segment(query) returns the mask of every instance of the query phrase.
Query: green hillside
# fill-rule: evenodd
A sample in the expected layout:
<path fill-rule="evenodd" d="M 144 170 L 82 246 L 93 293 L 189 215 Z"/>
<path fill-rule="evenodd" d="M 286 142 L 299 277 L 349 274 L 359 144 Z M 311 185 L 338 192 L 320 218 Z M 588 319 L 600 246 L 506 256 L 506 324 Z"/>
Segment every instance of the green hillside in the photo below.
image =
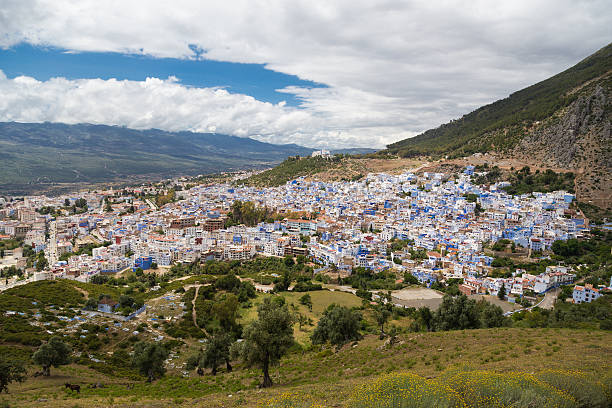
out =
<path fill-rule="evenodd" d="M 316 174 L 340 165 L 342 161 L 339 155 L 329 159 L 318 157 L 290 157 L 275 167 L 250 177 L 242 181 L 243 184 L 254 186 L 266 186 L 270 187 L 279 186 L 298 177 L 312 175 Z"/>
<path fill-rule="evenodd" d="M 612 68 L 612 43 L 571 68 L 546 80 L 514 93 L 508 97 L 485 106 L 437 128 L 429 130 L 413 138 L 403 140 L 387 146 L 389 152 L 405 157 L 425 155 L 442 155 L 459 156 L 492 150 L 506 150 L 515 146 L 524 136 L 528 127 L 535 122 L 545 120 L 561 109 L 568 106 L 579 97 L 579 92 L 570 92 L 592 81 L 610 83 L 610 72 Z"/>

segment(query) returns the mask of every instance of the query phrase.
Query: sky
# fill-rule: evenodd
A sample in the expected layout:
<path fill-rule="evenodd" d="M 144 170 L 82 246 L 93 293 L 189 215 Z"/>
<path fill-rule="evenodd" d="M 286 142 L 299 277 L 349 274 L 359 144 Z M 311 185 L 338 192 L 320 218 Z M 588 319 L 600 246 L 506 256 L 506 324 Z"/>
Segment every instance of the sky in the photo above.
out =
<path fill-rule="evenodd" d="M 0 0 L 0 121 L 84 123 L 119 125 L 138 129 L 157 128 L 171 131 L 186 130 L 236 135 L 274 143 L 293 143 L 318 148 L 377 147 L 416 135 L 567 69 L 612 41 L 612 10 L 608 0 L 453 1 L 263 0 L 226 1 L 176 0 L 171 2 L 148 0 Z"/>

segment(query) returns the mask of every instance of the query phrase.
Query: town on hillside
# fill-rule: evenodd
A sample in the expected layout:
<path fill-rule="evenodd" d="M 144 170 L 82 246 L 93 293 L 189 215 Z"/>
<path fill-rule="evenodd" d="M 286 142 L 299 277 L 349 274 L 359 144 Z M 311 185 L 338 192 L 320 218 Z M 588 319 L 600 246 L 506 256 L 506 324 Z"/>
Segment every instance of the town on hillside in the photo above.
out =
<path fill-rule="evenodd" d="M 160 184 L 113 190 L 90 191 L 55 197 L 37 196 L 3 199 L 0 211 L 0 240 L 24 243 L 2 251 L 0 265 L 4 270 L 0 290 L 35 281 L 64 278 L 88 283 L 98 276 L 111 276 L 125 270 L 164 268 L 181 263 L 246 260 L 256 257 L 306 257 L 313 263 L 316 274 L 348 277 L 355 268 L 364 268 L 375 273 L 394 270 L 399 276 L 412 275 L 422 285 L 431 288 L 445 282 L 460 280 L 459 291 L 467 295 L 490 295 L 528 306 L 540 301 L 541 296 L 561 286 L 574 283 L 575 273 L 568 265 L 549 265 L 542 273 L 533 274 L 517 268 L 508 276 L 496 276 L 494 269 L 508 256 L 536 259 L 552 248 L 554 242 L 587 237 L 590 231 L 587 218 L 569 208 L 575 196 L 563 191 L 512 196 L 504 191 L 505 182 L 483 185 L 473 184 L 474 166 L 469 166 L 459 174 L 430 173 L 372 174 L 358 181 L 325 182 L 309 181 L 299 178 L 279 187 L 257 188 L 231 184 L 195 184 L 179 179 Z M 599 296 L 600 287 L 577 285 L 569 301 L 588 302 Z"/>

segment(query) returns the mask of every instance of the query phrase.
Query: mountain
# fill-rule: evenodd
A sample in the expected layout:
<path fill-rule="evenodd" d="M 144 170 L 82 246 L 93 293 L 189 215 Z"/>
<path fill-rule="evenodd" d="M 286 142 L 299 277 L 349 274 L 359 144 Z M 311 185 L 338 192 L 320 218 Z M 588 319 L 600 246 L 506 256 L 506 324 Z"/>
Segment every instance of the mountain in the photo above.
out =
<path fill-rule="evenodd" d="M 293 144 L 281 145 L 270 144 L 247 138 L 208 133 L 170 132 L 155 129 L 137 130 L 114 126 L 84 124 L 70 125 L 54 123 L 24 123 L 6 122 L 0 124 L 0 149 L 2 160 L 0 168 L 0 191 L 30 191 L 40 184 L 59 183 L 88 183 L 114 181 L 130 176 L 143 176 L 152 177 L 211 173 L 246 168 L 262 168 L 278 163 L 292 155 L 310 155 L 313 150 Z"/>
<path fill-rule="evenodd" d="M 514 93 L 508 97 L 485 106 L 437 128 L 429 130 L 415 137 L 397 142 L 388 146 L 385 152 L 405 157 L 420 156 L 424 155 L 458 157 L 487 152 L 493 153 L 500 157 L 527 159 L 540 166 L 577 171 L 577 194 L 584 200 L 608 209 L 612 208 L 612 147 L 610 134 L 612 89 L 612 43 L 597 52 L 570 68 L 548 79 Z"/>

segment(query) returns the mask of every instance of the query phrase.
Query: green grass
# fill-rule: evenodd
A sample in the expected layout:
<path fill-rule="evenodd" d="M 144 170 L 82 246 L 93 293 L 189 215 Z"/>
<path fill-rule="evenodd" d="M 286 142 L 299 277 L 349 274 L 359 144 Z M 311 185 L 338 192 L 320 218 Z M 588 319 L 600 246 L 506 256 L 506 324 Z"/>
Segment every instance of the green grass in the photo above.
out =
<path fill-rule="evenodd" d="M 260 372 L 256 369 L 247 369 L 236 363 L 231 374 L 224 371 L 213 377 L 209 374 L 199 378 L 194 372 L 188 379 L 180 378 L 180 370 L 171 370 L 166 378 L 151 384 L 137 381 L 134 389 L 128 390 L 125 386 L 126 380 L 106 376 L 83 366 L 75 365 L 54 369 L 49 379 L 29 378 L 24 384 L 11 384 L 8 401 L 15 406 L 24 407 L 38 406 L 37 399 L 43 397 L 49 399 L 45 406 L 55 407 L 66 406 L 67 402 L 78 403 L 80 407 L 108 406 L 111 397 L 116 405 L 141 407 L 148 406 L 168 407 L 175 406 L 237 406 L 254 407 L 285 394 L 308 394 L 313 405 L 349 407 L 357 389 L 377 381 L 381 375 L 407 371 L 421 377 L 434 377 L 434 381 L 448 384 L 448 378 L 466 371 L 458 369 L 466 365 L 474 368 L 478 375 L 461 374 L 465 379 L 462 383 L 470 385 L 455 391 L 466 395 L 472 391 L 484 395 L 499 386 L 509 395 L 513 395 L 517 381 L 508 380 L 507 372 L 536 373 L 536 380 L 560 389 L 566 388 L 567 382 L 541 377 L 543 367 L 553 371 L 583 371 L 586 379 L 597 378 L 596 389 L 610 388 L 609 374 L 611 366 L 606 356 L 612 354 L 612 332 L 563 329 L 526 329 L 502 328 L 439 333 L 412 333 L 399 336 L 400 342 L 392 347 L 382 347 L 383 341 L 376 336 L 368 336 L 355 347 L 347 346 L 337 351 L 317 348 L 295 351 L 282 360 L 280 366 L 272 368 L 271 373 L 275 385 L 272 389 L 258 390 L 257 385 L 260 381 Z M 62 389 L 63 382 L 75 382 L 84 387 L 81 395 L 66 395 Z M 562 348 L 559 352 L 547 355 L 547 342 L 554 341 Z M 523 345 L 529 345 L 533 351 L 527 358 L 521 352 L 512 357 L 512 350 L 520 351 Z M 87 385 L 96 382 L 107 384 L 107 388 L 90 390 Z M 502 355 L 507 357 L 500 360 L 487 358 Z M 455 371 L 445 370 L 447 367 L 458 367 Z M 541 384 L 537 383 L 534 389 L 540 390 Z M 183 349 L 182 354 L 188 354 L 189 350 Z M 598 349 L 588 348 L 594 344 Z"/>
<path fill-rule="evenodd" d="M 332 159 L 327 159 L 320 157 L 308 157 L 300 158 L 290 157 L 275 167 L 241 181 L 244 185 L 261 186 L 280 186 L 287 182 L 302 176 L 306 176 L 316 174 L 337 166 L 341 163 L 341 159 L 336 157 Z"/>
<path fill-rule="evenodd" d="M 38 302 L 40 306 L 48 306 L 53 305 L 63 307 L 78 306 L 84 304 L 85 300 L 85 296 L 79 291 L 74 288 L 78 282 L 71 282 L 62 279 L 60 280 L 47 280 L 30 283 L 7 290 L 0 295 L 0 299 L 7 295 Z"/>
<path fill-rule="evenodd" d="M 298 324 L 294 324 L 294 336 L 298 342 L 304 345 L 310 343 L 309 336 L 327 307 L 333 303 L 343 306 L 350 307 L 358 307 L 362 305 L 362 300 L 356 296 L 350 293 L 336 291 L 320 290 L 322 291 L 298 292 L 300 293 L 286 292 L 281 293 L 289 305 L 293 304 L 297 307 L 299 312 L 312 320 L 313 326 L 303 326 L 301 331 Z M 262 303 L 264 298 L 273 295 L 267 294 L 258 294 L 257 298 L 253 300 L 250 308 L 242 310 L 240 322 L 244 324 L 257 318 L 257 306 Z M 308 293 L 310 294 L 313 306 L 311 312 L 306 306 L 299 304 L 299 298 Z"/>

